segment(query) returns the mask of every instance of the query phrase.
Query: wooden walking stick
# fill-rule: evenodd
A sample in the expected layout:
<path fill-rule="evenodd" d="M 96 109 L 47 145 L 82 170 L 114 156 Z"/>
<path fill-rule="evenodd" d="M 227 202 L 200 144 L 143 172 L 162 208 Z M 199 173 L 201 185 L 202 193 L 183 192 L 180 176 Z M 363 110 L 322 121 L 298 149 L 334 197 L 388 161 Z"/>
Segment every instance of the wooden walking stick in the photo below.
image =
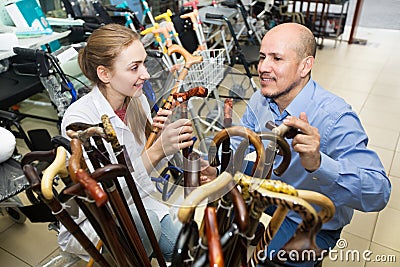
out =
<path fill-rule="evenodd" d="M 202 56 L 196 56 L 192 55 L 186 50 L 184 48 L 174 44 L 168 48 L 168 54 L 177 53 L 181 54 L 185 60 L 185 64 L 182 70 L 179 74 L 178 79 L 175 84 L 171 91 L 169 96 L 164 104 L 162 108 L 168 110 L 170 109 L 172 104 L 173 98 L 173 94 L 177 93 L 191 66 L 194 64 L 200 63 L 202 60 Z M 153 143 L 156 138 L 160 128 L 153 127 L 151 134 L 149 136 L 144 149 L 148 149 Z"/>
<path fill-rule="evenodd" d="M 231 136 L 239 136 L 249 140 L 255 147 L 258 157 L 257 155 L 256 161 L 254 165 L 253 172 L 254 177 L 261 177 L 263 169 L 263 164 L 265 160 L 264 150 L 264 146 L 260 141 L 260 137 L 255 133 L 249 129 L 241 126 L 234 126 L 223 130 L 217 133 L 214 138 L 212 143 L 210 145 L 208 157 L 210 162 L 210 165 L 215 167 L 219 165 L 219 160 L 217 156 L 217 152 L 220 146 L 223 141 Z"/>
<path fill-rule="evenodd" d="M 124 177 L 128 187 L 128 189 L 134 201 L 134 202 L 144 226 L 146 233 L 148 236 L 151 244 L 159 265 L 162 267 L 166 266 L 165 260 L 162 253 L 152 227 L 145 208 L 142 201 L 138 190 L 134 180 L 131 173 L 133 169 L 128 153 L 125 148 L 125 146 L 120 144 L 117 138 L 116 133 L 107 115 L 103 115 L 101 119 L 104 129 L 106 135 L 106 139 L 111 145 L 114 153 L 117 159 L 118 163 L 122 164 L 128 167 L 128 171 Z"/>
<path fill-rule="evenodd" d="M 108 165 L 108 168 L 101 168 L 99 163 L 106 164 L 110 164 L 110 160 L 103 155 L 100 151 L 96 150 L 90 143 L 90 138 L 96 137 L 105 138 L 106 136 L 103 128 L 96 126 L 91 126 L 77 132 L 71 130 L 67 130 L 67 134 L 72 138 L 77 138 L 82 141 L 83 141 L 85 150 L 89 156 L 92 164 L 96 169 L 92 175 L 92 176 L 97 182 L 101 177 L 101 182 L 107 193 L 110 198 L 110 202 L 113 209 L 130 246 L 131 250 L 135 253 L 138 253 L 137 257 L 141 266 L 150 266 L 150 262 L 141 241 L 135 224 L 122 190 L 117 179 L 118 176 L 123 176 L 128 172 L 127 167 L 123 165 L 119 165 L 120 170 L 117 169 L 118 166 Z M 101 150 L 105 149 L 102 140 L 97 140 L 96 144 L 100 144 Z"/>
<path fill-rule="evenodd" d="M 100 126 L 89 127 L 83 130 L 76 131 L 69 129 L 68 125 L 66 133 L 71 139 L 79 139 L 83 145 L 84 148 L 94 169 L 100 168 L 102 163 L 104 165 L 111 163 L 103 143 L 101 139 L 105 138 L 105 134 L 103 128 L 99 127 Z M 99 146 L 102 151 L 93 146 L 90 141 L 91 139 L 95 140 L 96 146 Z"/>
<path fill-rule="evenodd" d="M 100 182 L 107 193 L 109 197 L 111 206 L 126 238 L 133 252 L 136 252 L 140 266 L 151 266 L 151 265 L 141 240 L 139 234 L 123 192 L 118 180 L 118 177 L 124 176 L 129 171 L 125 165 L 119 164 L 110 164 L 95 170 L 91 175 L 93 179 Z"/>
<path fill-rule="evenodd" d="M 220 171 L 222 172 L 225 171 L 228 166 L 231 162 L 232 156 L 232 150 L 230 147 L 230 140 L 231 139 L 227 138 L 222 142 L 221 161 L 221 167 Z M 223 124 L 224 128 L 228 128 L 232 126 L 233 101 L 231 98 L 227 98 L 224 102 L 224 119 Z"/>
<path fill-rule="evenodd" d="M 184 192 L 184 197 L 186 197 L 192 190 L 200 185 L 200 155 L 195 152 L 189 152 L 190 148 L 183 148 L 182 151 L 183 158 Z M 206 97 L 208 93 L 207 89 L 203 87 L 195 87 L 185 92 L 172 94 L 173 99 L 177 100 L 179 104 L 179 108 L 181 112 L 181 118 L 186 119 L 188 118 L 187 109 L 187 102 L 193 97 Z"/>

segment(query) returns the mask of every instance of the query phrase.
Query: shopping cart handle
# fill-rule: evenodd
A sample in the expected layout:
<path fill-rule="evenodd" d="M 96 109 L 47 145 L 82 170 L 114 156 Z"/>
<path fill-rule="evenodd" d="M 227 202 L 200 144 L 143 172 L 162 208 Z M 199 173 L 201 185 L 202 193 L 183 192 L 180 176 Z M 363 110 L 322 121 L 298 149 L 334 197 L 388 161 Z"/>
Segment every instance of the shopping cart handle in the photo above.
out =
<path fill-rule="evenodd" d="M 31 60 L 36 60 L 37 58 L 37 53 L 41 51 L 40 49 L 34 49 L 19 47 L 14 47 L 13 50 L 14 53 L 21 56 L 26 59 Z"/>
<path fill-rule="evenodd" d="M 207 18 L 205 19 L 224 19 L 224 15 L 220 14 L 216 14 L 206 13 L 205 17 Z"/>

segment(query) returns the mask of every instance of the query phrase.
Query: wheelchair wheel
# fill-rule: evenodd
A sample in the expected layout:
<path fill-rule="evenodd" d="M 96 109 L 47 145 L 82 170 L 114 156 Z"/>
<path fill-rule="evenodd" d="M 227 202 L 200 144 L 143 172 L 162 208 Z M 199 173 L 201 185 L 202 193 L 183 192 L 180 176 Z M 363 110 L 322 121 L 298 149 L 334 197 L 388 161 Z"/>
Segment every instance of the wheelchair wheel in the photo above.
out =
<path fill-rule="evenodd" d="M 22 224 L 26 221 L 26 217 L 18 208 L 10 207 L 6 207 L 5 209 L 6 213 L 10 216 L 11 219 L 17 223 Z"/>

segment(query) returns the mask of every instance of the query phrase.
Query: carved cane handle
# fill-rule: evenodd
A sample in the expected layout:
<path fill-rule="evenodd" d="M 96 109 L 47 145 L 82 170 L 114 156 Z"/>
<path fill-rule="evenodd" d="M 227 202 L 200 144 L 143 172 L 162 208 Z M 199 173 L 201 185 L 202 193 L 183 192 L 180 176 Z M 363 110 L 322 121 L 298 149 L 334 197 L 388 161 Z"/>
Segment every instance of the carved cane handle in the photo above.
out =
<path fill-rule="evenodd" d="M 66 168 L 66 151 L 63 147 L 59 146 L 57 150 L 56 156 L 54 160 L 43 173 L 42 181 L 41 182 L 41 186 L 42 194 L 45 199 L 49 200 L 53 199 L 53 183 L 54 177 L 57 175 L 61 175 L 59 176 L 64 177 L 68 176 L 68 172 Z"/>
<path fill-rule="evenodd" d="M 71 151 L 72 153 L 69 159 L 68 169 L 71 178 L 74 183 L 78 183 L 78 181 L 76 177 L 76 172 L 80 169 L 87 169 L 87 166 L 85 161 L 83 157 L 83 152 L 81 144 L 81 141 L 78 139 L 71 139 L 70 143 L 71 145 Z"/>
<path fill-rule="evenodd" d="M 78 169 L 76 173 L 76 177 L 79 183 L 82 184 L 89 193 L 89 194 L 95 201 L 97 206 L 100 207 L 106 204 L 108 200 L 107 194 L 105 193 L 99 185 L 87 172 L 82 169 Z"/>
<path fill-rule="evenodd" d="M 196 96 L 197 97 L 206 97 L 208 94 L 208 89 L 200 86 L 201 87 L 195 87 L 185 92 L 179 93 L 174 93 L 173 96 L 174 99 L 181 103 L 187 101 L 192 97 Z"/>

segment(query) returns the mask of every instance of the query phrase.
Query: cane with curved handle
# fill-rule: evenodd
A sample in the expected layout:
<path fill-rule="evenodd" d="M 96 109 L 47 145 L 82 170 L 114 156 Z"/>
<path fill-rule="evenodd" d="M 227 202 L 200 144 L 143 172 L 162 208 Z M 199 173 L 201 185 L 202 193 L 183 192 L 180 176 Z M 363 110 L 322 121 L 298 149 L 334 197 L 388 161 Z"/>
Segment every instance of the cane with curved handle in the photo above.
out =
<path fill-rule="evenodd" d="M 101 166 L 100 163 L 106 165 L 111 163 L 108 157 L 108 153 L 106 149 L 102 140 L 103 138 L 107 138 L 103 128 L 99 126 L 95 126 L 89 127 L 83 130 L 74 131 L 74 130 L 69 129 L 68 125 L 66 133 L 71 139 L 79 139 L 83 145 L 84 148 L 88 156 L 91 163 L 95 169 L 99 168 Z M 95 141 L 96 147 L 92 146 L 90 140 L 92 139 Z"/>
<path fill-rule="evenodd" d="M 213 141 L 210 145 L 208 157 L 210 162 L 210 165 L 215 167 L 219 165 L 219 161 L 217 156 L 217 152 L 221 143 L 226 139 L 232 136 L 238 136 L 243 137 L 249 140 L 251 144 L 253 144 L 257 153 L 257 156 L 253 170 L 253 175 L 256 177 L 261 177 L 263 170 L 263 163 L 265 162 L 264 147 L 258 135 L 249 129 L 241 126 L 235 126 L 228 128 L 224 129 L 216 134 Z"/>
<path fill-rule="evenodd" d="M 168 49 L 168 54 L 177 53 L 181 54 L 185 60 L 185 64 L 183 68 L 179 74 L 178 79 L 175 84 L 171 91 L 169 96 L 164 104 L 162 108 L 168 110 L 172 107 L 173 95 L 178 91 L 183 81 L 187 75 L 190 68 L 193 64 L 199 63 L 203 60 L 201 56 L 195 56 L 191 54 L 186 50 L 178 45 L 172 44 Z M 159 128 L 153 127 L 152 131 L 149 136 L 144 149 L 148 149 L 153 143 L 159 131 Z"/>
<path fill-rule="evenodd" d="M 88 129 L 89 128 L 95 127 L 96 129 L 96 134 L 93 134 L 92 137 L 95 142 L 96 146 L 101 153 L 103 153 L 104 156 L 109 157 L 108 152 L 104 145 L 103 141 L 102 140 L 103 135 L 105 135 L 102 123 L 95 124 L 91 124 L 79 122 L 75 122 L 70 124 L 66 127 L 66 130 L 79 131 L 84 131 Z M 100 126 L 100 129 L 96 128 Z"/>
<path fill-rule="evenodd" d="M 275 175 L 281 176 L 288 167 L 290 163 L 291 159 L 291 153 L 290 146 L 284 138 L 289 133 L 294 131 L 294 128 L 288 126 L 283 123 L 278 126 L 274 125 L 270 120 L 266 124 L 266 128 L 271 129 L 271 132 L 276 135 L 276 141 L 271 140 L 265 150 L 266 154 L 266 164 L 270 164 L 272 165 L 275 159 L 277 153 L 284 155 L 280 165 L 273 170 Z M 265 168 L 263 176 L 267 179 L 271 177 L 272 172 L 272 168 L 267 171 Z M 263 140 L 268 139 L 268 133 L 261 133 L 260 136 Z"/>
<path fill-rule="evenodd" d="M 196 208 L 199 203 L 205 199 L 211 194 L 215 193 L 227 187 L 232 180 L 232 175 L 226 172 L 223 172 L 216 178 L 212 181 L 208 183 L 202 185 L 197 188 L 190 193 L 182 203 L 178 211 L 178 219 L 183 223 L 189 223 Z"/>
<path fill-rule="evenodd" d="M 66 167 L 66 150 L 62 147 L 58 147 L 57 150 L 56 156 L 53 162 L 44 170 L 41 185 L 41 190 L 44 198 L 50 201 L 53 197 L 53 182 L 54 178 L 56 175 L 60 175 L 61 177 L 65 177 L 69 175 L 69 174 Z"/>

